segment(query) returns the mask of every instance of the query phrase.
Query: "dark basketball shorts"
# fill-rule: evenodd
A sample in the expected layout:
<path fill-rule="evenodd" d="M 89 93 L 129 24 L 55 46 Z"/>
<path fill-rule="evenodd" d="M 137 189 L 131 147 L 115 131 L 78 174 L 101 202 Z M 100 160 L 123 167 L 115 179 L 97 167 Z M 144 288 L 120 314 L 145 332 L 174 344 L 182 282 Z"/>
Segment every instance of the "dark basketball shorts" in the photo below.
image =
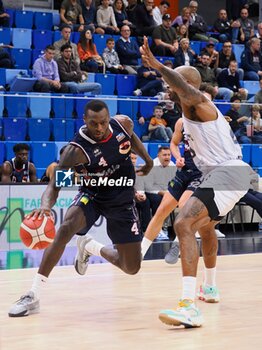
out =
<path fill-rule="evenodd" d="M 77 234 L 81 235 L 85 235 L 95 223 L 101 215 L 105 217 L 107 225 L 107 233 L 113 244 L 118 244 L 138 242 L 142 241 L 142 233 L 134 198 L 134 191 L 131 187 L 130 189 L 121 191 L 111 199 L 98 199 L 89 195 L 88 193 L 80 191 L 75 198 L 71 206 L 77 206 L 81 207 L 86 218 L 86 228 Z"/>
<path fill-rule="evenodd" d="M 175 178 L 170 181 L 168 186 L 168 190 L 173 197 L 178 201 L 182 195 L 186 190 L 195 191 L 197 187 L 198 188 L 201 183 L 202 173 L 197 170 L 180 170 L 182 171 L 177 170 Z"/>

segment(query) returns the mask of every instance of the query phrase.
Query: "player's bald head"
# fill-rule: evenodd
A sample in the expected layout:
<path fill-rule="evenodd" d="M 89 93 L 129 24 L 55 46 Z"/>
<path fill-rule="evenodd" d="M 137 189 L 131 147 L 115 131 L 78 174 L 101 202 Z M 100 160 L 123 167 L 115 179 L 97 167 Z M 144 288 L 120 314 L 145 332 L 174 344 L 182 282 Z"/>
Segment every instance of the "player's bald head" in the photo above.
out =
<path fill-rule="evenodd" d="M 200 86 L 202 81 L 201 82 L 201 78 L 200 74 L 196 68 L 189 66 L 180 66 L 176 68 L 175 67 L 175 71 L 182 75 L 188 83 L 198 89 L 199 89 Z"/>

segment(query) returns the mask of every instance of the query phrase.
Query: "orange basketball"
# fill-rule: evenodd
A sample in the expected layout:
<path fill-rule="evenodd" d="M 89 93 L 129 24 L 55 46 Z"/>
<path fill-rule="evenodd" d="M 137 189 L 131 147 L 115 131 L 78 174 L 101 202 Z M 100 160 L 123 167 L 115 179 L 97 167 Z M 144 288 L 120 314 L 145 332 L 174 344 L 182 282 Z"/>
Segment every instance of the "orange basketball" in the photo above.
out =
<path fill-rule="evenodd" d="M 53 241 L 55 236 L 55 226 L 53 220 L 49 217 L 45 216 L 40 219 L 33 220 L 32 218 L 25 218 L 21 224 L 20 229 L 20 237 L 25 246 L 31 249 L 44 249 L 48 247 Z"/>

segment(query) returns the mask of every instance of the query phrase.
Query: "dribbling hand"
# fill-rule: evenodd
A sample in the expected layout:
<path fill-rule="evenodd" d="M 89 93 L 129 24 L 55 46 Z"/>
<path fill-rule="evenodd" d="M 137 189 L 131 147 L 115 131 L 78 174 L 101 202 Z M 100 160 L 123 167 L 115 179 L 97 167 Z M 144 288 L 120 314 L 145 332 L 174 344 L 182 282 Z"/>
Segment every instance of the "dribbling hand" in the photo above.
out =
<path fill-rule="evenodd" d="M 26 216 L 27 219 L 32 218 L 32 220 L 37 220 L 37 219 L 41 220 L 44 216 L 50 217 L 53 221 L 54 220 L 53 213 L 52 215 L 51 209 L 50 209 L 38 208 L 40 209 L 35 209 L 30 213 Z"/>

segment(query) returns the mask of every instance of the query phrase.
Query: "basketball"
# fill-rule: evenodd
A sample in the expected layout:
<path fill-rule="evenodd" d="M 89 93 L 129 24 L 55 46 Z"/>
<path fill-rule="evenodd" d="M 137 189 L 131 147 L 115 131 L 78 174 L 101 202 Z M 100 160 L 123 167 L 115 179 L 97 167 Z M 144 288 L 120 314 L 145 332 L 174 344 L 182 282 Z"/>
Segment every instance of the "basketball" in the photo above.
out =
<path fill-rule="evenodd" d="M 35 249 L 37 250 L 46 248 L 52 243 L 55 236 L 55 226 L 53 221 L 50 217 L 44 216 L 43 218 L 34 220 L 31 218 L 25 218 L 21 224 L 20 229 L 20 237 L 25 246 L 31 249 Z"/>

